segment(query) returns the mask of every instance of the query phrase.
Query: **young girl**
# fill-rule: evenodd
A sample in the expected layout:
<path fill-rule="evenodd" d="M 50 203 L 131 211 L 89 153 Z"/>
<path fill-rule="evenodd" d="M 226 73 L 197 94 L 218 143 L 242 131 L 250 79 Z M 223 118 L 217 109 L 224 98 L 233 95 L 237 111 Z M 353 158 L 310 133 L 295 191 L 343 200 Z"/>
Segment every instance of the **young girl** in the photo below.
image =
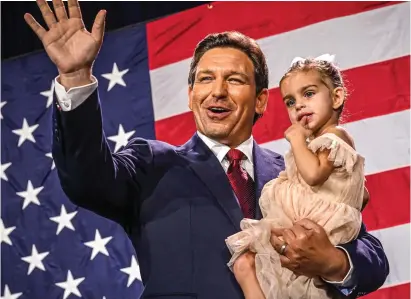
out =
<path fill-rule="evenodd" d="M 271 227 L 289 228 L 297 221 L 306 218 L 315 222 L 324 228 L 332 244 L 344 244 L 356 238 L 360 230 L 362 220 L 361 213 L 363 204 L 369 197 L 364 185 L 364 158 L 356 152 L 352 137 L 345 130 L 338 126 L 346 97 L 346 90 L 340 72 L 333 62 L 333 57 L 327 54 L 315 59 L 296 58 L 280 82 L 280 90 L 292 124 L 285 132 L 285 137 L 291 145 L 291 150 L 285 156 L 285 171 L 281 172 L 277 178 L 267 183 L 263 189 L 259 202 L 263 216 L 262 220 L 243 219 L 241 223 L 242 231 L 227 238 L 226 243 L 233 255 L 228 265 L 232 267 L 236 259 L 247 250 L 255 253 L 255 259 L 251 255 L 247 256 L 256 273 L 243 273 L 241 277 L 236 277 L 247 299 L 270 299 L 335 298 L 328 292 L 324 281 L 319 278 L 310 278 L 293 274 L 290 270 L 281 267 L 279 256 L 270 243 Z"/>

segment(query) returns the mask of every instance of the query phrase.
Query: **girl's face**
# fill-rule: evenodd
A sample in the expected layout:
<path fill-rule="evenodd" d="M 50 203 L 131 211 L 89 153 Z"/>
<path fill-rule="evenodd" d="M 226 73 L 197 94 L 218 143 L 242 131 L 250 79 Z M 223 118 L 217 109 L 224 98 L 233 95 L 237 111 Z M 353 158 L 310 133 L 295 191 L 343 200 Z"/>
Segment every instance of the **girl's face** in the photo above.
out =
<path fill-rule="evenodd" d="M 319 134 L 326 128 L 331 125 L 336 125 L 338 122 L 338 114 L 335 110 L 343 104 L 344 100 L 344 93 L 343 89 L 339 87 L 332 91 L 330 79 L 325 81 L 317 70 L 310 70 L 308 71 L 295 71 L 288 74 L 282 82 L 280 87 L 283 100 L 287 108 L 291 123 L 299 122 L 308 129 L 312 130 L 314 135 Z"/>

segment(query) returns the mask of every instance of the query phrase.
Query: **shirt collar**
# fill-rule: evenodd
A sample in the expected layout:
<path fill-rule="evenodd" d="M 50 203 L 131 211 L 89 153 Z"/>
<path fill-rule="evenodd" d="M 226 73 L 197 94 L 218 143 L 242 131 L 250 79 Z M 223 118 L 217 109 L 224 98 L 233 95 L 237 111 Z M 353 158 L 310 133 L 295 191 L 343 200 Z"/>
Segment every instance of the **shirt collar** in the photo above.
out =
<path fill-rule="evenodd" d="M 210 149 L 215 155 L 219 161 L 221 163 L 230 149 L 231 148 L 226 145 L 222 144 L 206 136 L 198 131 L 197 132 L 198 135 L 202 140 Z M 236 149 L 240 150 L 247 158 L 253 165 L 253 136 L 249 136 L 251 137 L 239 145 Z"/>

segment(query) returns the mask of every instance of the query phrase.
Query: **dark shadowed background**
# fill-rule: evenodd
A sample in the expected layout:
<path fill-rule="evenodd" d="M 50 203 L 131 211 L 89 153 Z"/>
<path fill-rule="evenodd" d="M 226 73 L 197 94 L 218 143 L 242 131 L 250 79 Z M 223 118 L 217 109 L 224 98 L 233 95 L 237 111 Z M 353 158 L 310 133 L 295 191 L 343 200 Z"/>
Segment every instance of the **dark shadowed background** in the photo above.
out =
<path fill-rule="evenodd" d="M 83 19 L 88 30 L 90 30 L 95 17 L 100 9 L 107 9 L 106 32 L 121 28 L 129 25 L 156 19 L 162 17 L 210 2 L 209 1 L 201 2 L 184 1 L 174 2 L 159 1 L 151 2 L 136 2 L 114 1 L 103 2 L 99 1 L 90 1 L 84 2 L 80 1 L 80 5 L 82 10 Z M 26 23 L 23 17 L 26 12 L 30 13 L 45 27 L 40 11 L 35 1 L 1 1 L 1 60 L 7 59 L 43 49 L 42 45 L 38 38 Z M 52 6 L 51 0 L 49 3 Z"/>

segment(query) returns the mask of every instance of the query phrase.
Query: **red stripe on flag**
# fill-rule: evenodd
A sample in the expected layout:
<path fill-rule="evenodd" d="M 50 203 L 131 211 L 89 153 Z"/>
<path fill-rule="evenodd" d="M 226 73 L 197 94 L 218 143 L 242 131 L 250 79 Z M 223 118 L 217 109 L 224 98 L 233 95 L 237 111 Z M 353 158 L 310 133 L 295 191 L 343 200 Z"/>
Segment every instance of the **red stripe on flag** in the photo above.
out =
<path fill-rule="evenodd" d="M 196 127 L 193 114 L 191 111 L 186 113 L 181 114 L 161 120 L 155 122 L 156 139 L 175 145 L 181 145 L 188 141 L 196 131 Z"/>
<path fill-rule="evenodd" d="M 366 299 L 410 299 L 410 283 L 405 283 L 407 284 L 403 284 L 391 287 L 383 288 L 361 298 Z"/>
<path fill-rule="evenodd" d="M 344 75 L 348 80 L 352 89 L 351 94 L 347 101 L 345 109 L 345 122 L 350 122 L 360 120 L 365 118 L 383 115 L 409 109 L 410 105 L 410 56 L 404 57 L 345 71 Z M 265 115 L 258 121 L 253 130 L 253 134 L 257 142 L 262 143 L 283 138 L 284 132 L 290 124 L 285 106 L 281 99 L 280 93 L 278 88 L 270 90 L 269 103 Z M 155 122 L 156 138 L 163 141 L 176 145 L 185 143 L 195 132 L 195 124 L 192 112 L 188 112 Z"/>
<path fill-rule="evenodd" d="M 366 176 L 367 181 L 366 184 L 370 194 L 370 200 L 363 212 L 363 219 L 368 231 L 387 228 L 393 226 L 405 224 L 410 222 L 410 166 L 402 168 Z"/>
<path fill-rule="evenodd" d="M 300 1 L 296 2 L 266 2 L 262 3 L 246 2 L 217 2 L 212 4 L 213 8 L 209 9 L 206 4 L 147 24 L 147 36 L 149 60 L 149 66 L 151 70 L 191 57 L 195 47 L 207 34 L 231 30 L 237 30 L 255 39 L 263 38 L 334 18 L 355 14 L 402 2 L 311 2 Z"/>

